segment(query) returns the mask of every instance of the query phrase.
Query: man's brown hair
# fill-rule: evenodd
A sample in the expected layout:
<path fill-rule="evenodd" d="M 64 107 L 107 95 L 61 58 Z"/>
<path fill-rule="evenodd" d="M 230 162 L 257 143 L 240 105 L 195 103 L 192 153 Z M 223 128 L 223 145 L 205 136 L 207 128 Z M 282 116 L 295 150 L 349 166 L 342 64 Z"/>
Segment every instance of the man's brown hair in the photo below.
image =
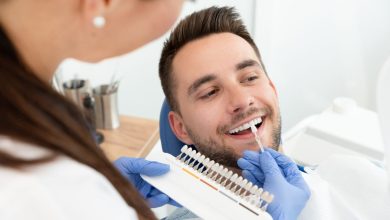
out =
<path fill-rule="evenodd" d="M 180 49 L 190 42 L 212 34 L 221 33 L 232 33 L 241 37 L 251 45 L 259 59 L 264 70 L 265 71 L 258 48 L 251 37 L 239 14 L 231 7 L 211 7 L 206 9 L 193 13 L 181 21 L 171 33 L 168 39 L 165 41 L 162 52 L 159 65 L 159 74 L 163 90 L 169 104 L 172 110 L 180 113 L 178 104 L 174 92 L 177 87 L 173 74 L 172 62 L 174 58 Z"/>

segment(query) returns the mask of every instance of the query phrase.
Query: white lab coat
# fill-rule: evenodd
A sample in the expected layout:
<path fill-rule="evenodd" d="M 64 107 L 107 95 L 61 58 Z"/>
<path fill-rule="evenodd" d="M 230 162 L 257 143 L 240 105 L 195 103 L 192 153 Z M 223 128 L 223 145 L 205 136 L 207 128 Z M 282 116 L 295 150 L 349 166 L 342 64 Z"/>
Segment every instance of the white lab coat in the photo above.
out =
<path fill-rule="evenodd" d="M 57 219 L 70 219 L 74 220 L 81 219 L 89 219 L 94 220 L 105 219 L 137 219 L 137 215 L 133 209 L 127 205 L 120 195 L 105 177 L 93 169 L 69 158 L 64 156 L 60 156 L 53 161 L 32 166 L 22 170 L 18 170 L 0 166 L 0 220 L 14 220 L 29 219 L 34 220 Z M 43 149 L 39 148 L 4 137 L 0 135 L 0 149 L 26 158 L 35 158 L 48 152 Z"/>

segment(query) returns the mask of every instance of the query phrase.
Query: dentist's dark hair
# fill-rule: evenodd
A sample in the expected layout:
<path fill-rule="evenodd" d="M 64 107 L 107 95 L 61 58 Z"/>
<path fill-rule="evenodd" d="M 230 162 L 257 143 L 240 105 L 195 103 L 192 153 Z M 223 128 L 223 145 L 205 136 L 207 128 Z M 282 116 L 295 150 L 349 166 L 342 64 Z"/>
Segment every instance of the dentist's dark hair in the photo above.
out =
<path fill-rule="evenodd" d="M 39 148 L 44 148 L 50 151 L 50 155 L 35 159 L 26 159 L 4 150 L 0 150 L 0 166 L 20 169 L 37 164 L 48 163 L 60 155 L 65 155 L 100 172 L 110 181 L 129 206 L 133 207 L 138 215 L 139 219 L 157 219 L 144 200 L 130 182 L 113 166 L 93 139 L 91 129 L 81 111 L 72 103 L 53 89 L 48 82 L 44 82 L 26 66 L 20 58 L 14 46 L 0 24 L 0 135 L 19 141 L 31 144 Z"/>
<path fill-rule="evenodd" d="M 258 49 L 255 43 L 251 37 L 239 14 L 231 7 L 211 7 L 206 9 L 193 13 L 182 20 L 171 33 L 169 37 L 165 42 L 163 48 L 159 64 L 159 74 L 162 87 L 168 102 L 172 110 L 178 112 L 180 115 L 180 110 L 175 95 L 175 91 L 177 88 L 173 74 L 172 63 L 178 51 L 188 43 L 212 34 L 221 33 L 232 33 L 241 37 L 251 45 L 259 59 L 264 70 L 266 72 Z"/>

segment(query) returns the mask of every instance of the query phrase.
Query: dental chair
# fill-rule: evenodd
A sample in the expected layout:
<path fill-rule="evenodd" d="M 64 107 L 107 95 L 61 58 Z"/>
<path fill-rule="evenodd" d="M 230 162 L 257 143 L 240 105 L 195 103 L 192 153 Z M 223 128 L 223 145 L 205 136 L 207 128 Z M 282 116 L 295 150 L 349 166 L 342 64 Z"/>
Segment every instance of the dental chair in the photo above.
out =
<path fill-rule="evenodd" d="M 171 110 L 171 109 L 166 100 L 165 98 L 160 112 L 160 123 L 159 121 L 160 134 L 161 144 L 163 152 L 168 153 L 174 156 L 176 156 L 180 154 L 180 150 L 185 144 L 178 139 L 173 132 L 170 126 L 168 118 L 168 114 Z M 194 146 L 190 146 L 193 148 L 194 150 Z"/>

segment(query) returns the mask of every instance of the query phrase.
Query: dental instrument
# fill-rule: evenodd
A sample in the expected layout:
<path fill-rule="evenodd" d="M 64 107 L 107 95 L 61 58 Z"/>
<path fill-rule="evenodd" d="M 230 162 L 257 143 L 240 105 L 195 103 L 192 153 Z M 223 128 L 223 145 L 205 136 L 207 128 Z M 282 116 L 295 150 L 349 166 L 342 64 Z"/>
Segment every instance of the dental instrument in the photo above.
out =
<path fill-rule="evenodd" d="M 255 138 L 256 141 L 260 149 L 261 153 L 265 152 L 264 151 L 264 148 L 260 140 L 260 138 L 257 133 L 257 129 L 255 125 L 253 124 L 255 123 L 251 123 L 251 132 L 254 134 Z"/>

